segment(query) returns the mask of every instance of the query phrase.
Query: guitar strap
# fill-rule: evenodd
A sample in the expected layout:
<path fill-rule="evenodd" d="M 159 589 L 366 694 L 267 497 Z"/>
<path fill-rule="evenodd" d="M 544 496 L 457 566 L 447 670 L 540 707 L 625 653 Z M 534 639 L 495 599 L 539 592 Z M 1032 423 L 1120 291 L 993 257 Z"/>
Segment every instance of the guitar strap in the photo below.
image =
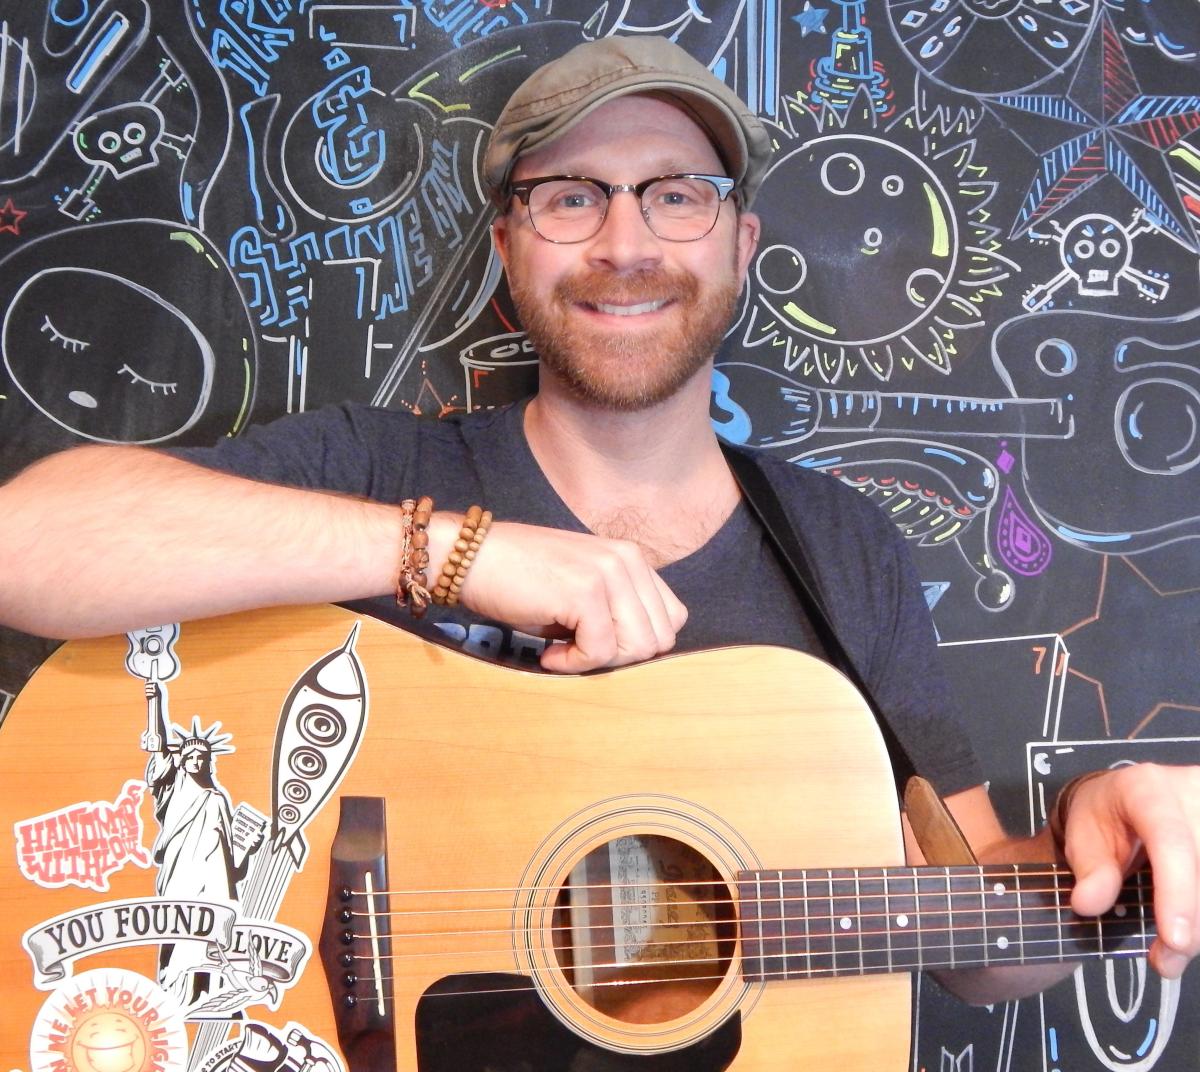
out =
<path fill-rule="evenodd" d="M 916 772 L 910 756 L 883 715 L 873 693 L 838 636 L 824 602 L 801 537 L 766 475 L 751 455 L 722 443 L 722 450 L 752 512 L 760 521 L 779 557 L 781 565 L 791 582 L 831 663 L 845 674 L 865 699 L 880 729 L 890 760 L 899 797 L 903 798 L 906 785 Z"/>

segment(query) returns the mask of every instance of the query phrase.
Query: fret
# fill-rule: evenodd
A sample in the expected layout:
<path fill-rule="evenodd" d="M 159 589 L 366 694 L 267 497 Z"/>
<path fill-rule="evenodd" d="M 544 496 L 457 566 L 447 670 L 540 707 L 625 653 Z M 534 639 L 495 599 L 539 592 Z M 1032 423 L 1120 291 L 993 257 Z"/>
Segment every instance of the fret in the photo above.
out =
<path fill-rule="evenodd" d="M 1136 954 L 1145 952 L 1148 948 L 1148 938 L 1146 929 L 1144 875 L 1141 871 L 1125 880 L 1113 911 L 1105 917 L 1102 955 Z"/>
<path fill-rule="evenodd" d="M 987 919 L 987 900 L 986 873 L 981 869 L 978 874 L 980 899 L 979 904 L 982 950 L 982 962 L 985 967 L 989 964 L 990 955 Z"/>
<path fill-rule="evenodd" d="M 913 869 L 893 869 L 889 873 L 889 912 L 887 924 L 893 940 L 890 945 L 893 967 L 902 970 L 918 970 L 921 966 L 919 920 L 916 893 L 916 878 Z"/>
<path fill-rule="evenodd" d="M 886 937 L 887 969 L 890 973 L 894 968 L 892 946 L 892 905 L 888 869 L 882 870 L 884 910 L 883 931 Z"/>
<path fill-rule="evenodd" d="M 1063 897 L 1069 895 L 1064 886 L 1065 872 L 1051 865 L 1029 864 L 1017 870 L 1020 896 L 1019 911 L 1023 942 L 1009 955 L 1011 960 L 1070 958 L 1072 950 L 1064 936 L 1068 929 L 1081 938 L 1096 930 L 1095 922 L 1086 925 L 1063 904 Z M 1098 950 L 1094 939 L 1088 936 L 1087 943 L 1074 946 L 1076 954 L 1094 953 Z"/>
<path fill-rule="evenodd" d="M 787 979 L 789 975 L 789 959 L 787 943 L 787 934 L 792 921 L 790 917 L 792 913 L 788 911 L 788 904 L 785 895 L 783 872 L 778 870 L 776 880 L 778 891 L 779 908 L 781 923 L 781 952 L 783 968 L 783 978 Z"/>
<path fill-rule="evenodd" d="M 807 882 L 809 917 L 808 970 L 811 974 L 819 976 L 832 975 L 835 966 L 832 926 L 832 919 L 826 907 L 830 896 L 831 884 L 828 878 L 822 878 L 817 872 L 807 872 Z"/>
<path fill-rule="evenodd" d="M 1012 868 L 1013 883 L 1016 900 L 1017 916 L 1017 929 L 1018 941 L 1024 932 L 1024 892 L 1021 887 L 1020 878 L 1020 869 L 1018 865 L 1014 864 Z"/>
<path fill-rule="evenodd" d="M 949 965 L 952 961 L 948 954 L 951 948 L 949 898 L 944 876 L 931 869 L 921 869 L 918 873 L 917 886 L 921 967 L 940 967 Z"/>
<path fill-rule="evenodd" d="M 1060 962 L 1064 957 L 1063 924 L 1063 901 L 1064 893 L 1060 891 L 1056 895 L 1054 899 L 1057 946 L 1057 955 Z"/>
<path fill-rule="evenodd" d="M 834 950 L 834 974 L 861 974 L 863 970 L 863 954 L 861 938 L 861 921 L 859 917 L 856 874 L 852 871 L 841 869 L 829 871 L 831 887 L 830 904 Z"/>
<path fill-rule="evenodd" d="M 949 867 L 946 867 L 945 874 L 947 917 L 947 926 L 946 933 L 950 959 L 949 965 L 952 970 L 955 966 L 955 955 L 956 933 L 953 911 L 954 900 Z"/>
<path fill-rule="evenodd" d="M 859 967 L 860 973 L 865 972 L 866 968 L 864 956 L 865 952 L 864 941 L 864 930 L 865 922 L 863 916 L 862 906 L 861 877 L 860 873 L 856 868 L 854 875 L 855 918 L 858 937 L 859 951 Z"/>
<path fill-rule="evenodd" d="M 760 980 L 764 977 L 763 962 L 763 939 L 761 917 L 760 879 L 755 872 L 742 872 L 737 876 L 739 933 L 741 948 L 743 976 L 749 980 Z"/>
<path fill-rule="evenodd" d="M 947 882 L 951 906 L 951 928 L 949 932 L 951 967 L 986 964 L 989 956 L 987 932 L 985 924 L 985 892 L 979 867 L 973 866 L 957 866 L 947 869 Z"/>
<path fill-rule="evenodd" d="M 984 963 L 998 962 L 1003 964 L 1014 959 L 1009 950 L 1015 943 L 1019 944 L 1021 923 L 1021 913 L 1018 888 L 1015 879 L 1016 867 L 1008 868 L 985 869 L 985 896 L 983 910 L 986 919 L 987 947 Z"/>
<path fill-rule="evenodd" d="M 862 955 L 862 971 L 871 973 L 892 971 L 890 911 L 887 902 L 887 871 L 879 868 L 857 870 L 859 924 Z"/>
<path fill-rule="evenodd" d="M 1057 869 L 1045 864 L 1030 864 L 1013 868 L 1017 887 L 1019 939 L 1010 950 L 1007 959 L 1016 962 L 1031 959 L 1043 959 L 1054 955 L 1061 944 L 1062 929 L 1058 922 L 1061 914 L 1060 875 Z"/>
<path fill-rule="evenodd" d="M 764 885 L 773 886 L 775 879 L 782 876 L 782 872 L 758 873 L 756 892 L 760 908 L 762 955 L 762 971 L 765 978 L 769 980 L 783 977 L 785 967 L 783 959 L 784 927 L 783 903 L 774 896 L 764 896 Z"/>
<path fill-rule="evenodd" d="M 805 961 L 803 966 L 807 967 L 811 965 L 812 945 L 811 913 L 809 909 L 809 896 L 807 872 L 802 872 L 801 877 L 804 928 L 803 943 Z"/>
<path fill-rule="evenodd" d="M 809 972 L 809 950 L 808 937 L 811 927 L 812 912 L 807 891 L 807 873 L 802 871 L 786 871 L 781 873 L 780 889 L 784 907 L 784 928 L 786 939 L 786 956 L 784 966 L 784 978 L 804 977 Z"/>

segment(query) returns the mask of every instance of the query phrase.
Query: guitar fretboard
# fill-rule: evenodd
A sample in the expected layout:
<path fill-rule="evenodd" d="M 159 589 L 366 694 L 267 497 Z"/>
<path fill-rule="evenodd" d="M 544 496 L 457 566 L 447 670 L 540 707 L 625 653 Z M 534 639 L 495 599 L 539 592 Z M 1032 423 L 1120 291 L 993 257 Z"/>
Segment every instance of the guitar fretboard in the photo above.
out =
<path fill-rule="evenodd" d="M 782 870 L 749 871 L 738 873 L 739 917 L 744 976 L 753 981 L 1074 960 L 1102 956 L 1145 954 L 1153 940 L 1152 891 L 1147 871 L 1128 876 L 1115 909 L 1101 917 L 1080 917 L 1070 909 L 1071 872 L 1046 863 L 990 866 Z"/>

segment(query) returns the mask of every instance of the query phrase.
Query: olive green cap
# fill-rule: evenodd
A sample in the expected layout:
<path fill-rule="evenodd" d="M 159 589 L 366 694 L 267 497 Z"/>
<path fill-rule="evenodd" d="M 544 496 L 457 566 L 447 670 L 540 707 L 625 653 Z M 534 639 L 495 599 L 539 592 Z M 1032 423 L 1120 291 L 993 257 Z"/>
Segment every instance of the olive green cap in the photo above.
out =
<path fill-rule="evenodd" d="M 513 167 L 518 157 L 556 140 L 606 101 L 633 94 L 653 94 L 681 107 L 708 135 L 731 177 L 736 180 L 741 206 L 749 208 L 765 173 L 773 148 L 768 130 L 734 92 L 687 52 L 666 38 L 651 36 L 614 36 L 586 42 L 539 68 L 517 88 L 498 118 L 485 151 L 481 176 L 488 194 L 502 208 Z"/>

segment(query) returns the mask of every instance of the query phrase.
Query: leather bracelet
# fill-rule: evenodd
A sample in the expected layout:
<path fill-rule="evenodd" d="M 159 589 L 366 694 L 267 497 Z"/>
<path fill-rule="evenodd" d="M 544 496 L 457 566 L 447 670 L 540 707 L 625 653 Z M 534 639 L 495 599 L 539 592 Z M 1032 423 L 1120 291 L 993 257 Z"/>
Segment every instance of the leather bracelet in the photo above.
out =
<path fill-rule="evenodd" d="M 1086 782 L 1107 774 L 1108 770 L 1098 770 L 1084 773 L 1067 781 L 1059 792 L 1048 818 L 1048 825 L 1059 855 L 1065 854 L 1066 836 L 1066 825 L 1071 802 L 1078 789 Z"/>
<path fill-rule="evenodd" d="M 429 561 L 427 529 L 432 515 L 433 503 L 431 497 L 425 496 L 418 500 L 406 499 L 401 504 L 401 529 L 402 533 L 400 565 L 396 589 L 396 600 L 399 605 L 408 607 L 413 617 L 418 618 L 424 615 L 430 601 L 427 573 Z"/>

